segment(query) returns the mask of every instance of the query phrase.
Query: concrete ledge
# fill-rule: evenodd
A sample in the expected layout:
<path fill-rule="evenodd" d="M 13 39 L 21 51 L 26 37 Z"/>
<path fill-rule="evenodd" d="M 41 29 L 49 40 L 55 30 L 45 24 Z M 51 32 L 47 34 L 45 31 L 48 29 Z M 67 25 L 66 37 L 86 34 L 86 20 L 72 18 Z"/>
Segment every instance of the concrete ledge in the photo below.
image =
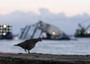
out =
<path fill-rule="evenodd" d="M 19 63 L 24 64 L 90 64 L 90 55 L 58 55 L 44 54 L 36 53 L 32 53 L 30 54 L 0 54 L 0 64 L 21 64 Z"/>

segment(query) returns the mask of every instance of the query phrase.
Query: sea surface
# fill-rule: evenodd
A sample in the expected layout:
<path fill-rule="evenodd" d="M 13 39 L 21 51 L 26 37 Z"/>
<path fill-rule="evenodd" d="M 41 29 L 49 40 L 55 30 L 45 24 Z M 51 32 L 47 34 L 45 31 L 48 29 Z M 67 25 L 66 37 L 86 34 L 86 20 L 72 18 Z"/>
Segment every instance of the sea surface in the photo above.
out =
<path fill-rule="evenodd" d="M 38 42 L 34 48 L 29 52 L 33 53 L 37 53 L 52 54 L 60 54 L 58 55 L 62 54 L 66 54 L 66 55 L 70 54 L 74 55 L 72 54 L 81 55 L 90 55 L 90 38 L 79 38 L 76 40 L 56 40 L 58 41 L 54 40 L 44 40 L 40 42 Z M 15 46 L 14 45 L 19 43 L 24 41 L 22 40 L 17 40 L 19 39 L 15 40 L 0 40 L 0 53 L 26 53 L 21 47 Z"/>

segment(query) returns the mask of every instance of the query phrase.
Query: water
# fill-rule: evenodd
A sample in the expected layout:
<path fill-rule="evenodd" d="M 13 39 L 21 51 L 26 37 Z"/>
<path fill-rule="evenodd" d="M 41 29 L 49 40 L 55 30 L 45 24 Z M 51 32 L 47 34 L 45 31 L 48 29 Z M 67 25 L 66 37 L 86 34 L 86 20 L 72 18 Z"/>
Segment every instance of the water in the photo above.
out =
<path fill-rule="evenodd" d="M 38 42 L 35 47 L 35 49 L 34 47 L 31 51 L 31 53 L 43 53 L 47 54 L 45 53 L 50 54 L 72 54 L 83 55 L 87 55 L 88 54 L 89 56 L 90 52 L 90 38 L 85 38 L 87 39 L 83 38 L 79 38 L 78 40 L 69 40 L 55 41 L 50 41 L 52 40 L 47 41 L 45 40 L 41 42 Z M 25 52 L 21 47 L 13 46 L 16 44 L 22 42 L 22 40 L 10 40 L 12 41 L 5 40 L 1 40 L 0 43 L 0 52 L 9 53 L 25 53 Z"/>

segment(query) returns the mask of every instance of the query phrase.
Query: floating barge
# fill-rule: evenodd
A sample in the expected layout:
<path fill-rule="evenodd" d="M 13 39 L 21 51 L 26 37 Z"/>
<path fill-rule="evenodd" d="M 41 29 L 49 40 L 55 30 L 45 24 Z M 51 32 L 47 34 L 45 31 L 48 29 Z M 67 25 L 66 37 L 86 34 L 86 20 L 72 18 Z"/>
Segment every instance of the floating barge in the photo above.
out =
<path fill-rule="evenodd" d="M 90 64 L 90 55 L 57 55 L 47 54 L 35 53 L 31 53 L 29 54 L 0 54 L 0 64 L 21 64 L 19 63 L 26 64 Z"/>
<path fill-rule="evenodd" d="M 81 24 L 78 24 L 79 27 L 81 27 L 77 29 L 75 35 L 75 37 L 86 38 L 90 37 L 90 31 L 87 31 L 87 30 L 90 26 L 89 24 L 85 29 Z"/>

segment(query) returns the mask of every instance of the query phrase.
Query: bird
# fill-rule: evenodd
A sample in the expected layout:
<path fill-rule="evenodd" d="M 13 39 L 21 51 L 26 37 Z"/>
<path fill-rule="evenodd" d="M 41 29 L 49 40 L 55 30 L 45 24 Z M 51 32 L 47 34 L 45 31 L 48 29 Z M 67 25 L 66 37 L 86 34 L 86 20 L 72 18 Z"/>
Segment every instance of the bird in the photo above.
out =
<path fill-rule="evenodd" d="M 30 53 L 30 50 L 35 47 L 36 43 L 40 41 L 42 41 L 42 39 L 40 38 L 32 38 L 34 39 L 29 39 L 22 42 L 18 44 L 13 45 L 16 46 L 18 46 L 24 49 L 26 53 L 27 52 Z"/>

